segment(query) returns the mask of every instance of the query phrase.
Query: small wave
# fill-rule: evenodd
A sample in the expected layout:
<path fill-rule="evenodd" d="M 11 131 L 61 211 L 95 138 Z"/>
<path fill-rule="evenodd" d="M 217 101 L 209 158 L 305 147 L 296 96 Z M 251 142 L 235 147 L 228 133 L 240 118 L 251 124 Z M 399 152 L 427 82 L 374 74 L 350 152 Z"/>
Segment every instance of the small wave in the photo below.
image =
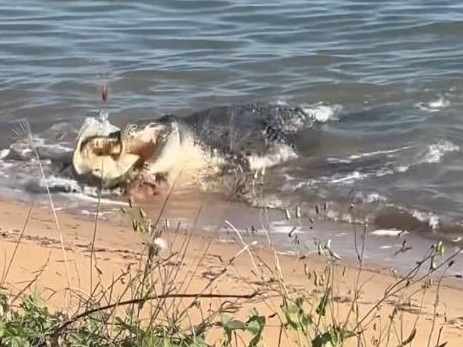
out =
<path fill-rule="evenodd" d="M 299 188 L 305 185 L 325 184 L 342 185 L 349 185 L 354 183 L 358 181 L 364 180 L 370 178 L 377 178 L 393 174 L 397 172 L 403 172 L 403 167 L 393 169 L 385 168 L 381 168 L 377 170 L 370 172 L 363 172 L 360 170 L 356 170 L 346 173 L 337 173 L 333 175 L 329 176 L 323 176 L 313 179 L 309 182 L 300 183 L 296 188 Z"/>
<path fill-rule="evenodd" d="M 48 139 L 36 136 L 32 140 L 24 139 L 18 140 L 10 145 L 8 149 L 3 149 L 0 154 L 0 160 L 18 160 L 22 161 L 35 160 L 37 156 L 42 160 L 66 160 L 63 158 L 67 155 L 69 156 L 72 151 L 73 150 L 69 144 L 61 143 L 47 143 Z"/>
<path fill-rule="evenodd" d="M 387 201 L 387 198 L 384 196 L 378 193 L 370 193 L 366 195 L 359 194 L 361 195 L 359 197 L 363 203 L 368 203 L 383 202 Z"/>
<path fill-rule="evenodd" d="M 424 212 L 416 210 L 413 210 L 411 213 L 413 217 L 420 221 L 427 223 L 431 228 L 432 230 L 436 230 L 439 226 L 440 222 L 439 216 L 435 214 L 428 212 Z"/>
<path fill-rule="evenodd" d="M 368 203 L 381 201 L 385 201 L 387 200 L 386 197 L 383 196 L 377 193 L 371 193 L 363 200 Z"/>
<path fill-rule="evenodd" d="M 394 204 L 382 204 L 380 209 L 371 209 L 370 203 L 376 201 L 384 201 L 380 198 L 371 202 L 365 199 L 361 202 L 367 204 L 364 206 L 358 205 L 356 208 L 362 217 L 358 219 L 353 218 L 350 213 L 343 212 L 346 206 L 333 203 L 329 204 L 333 207 L 325 215 L 329 220 L 348 223 L 364 223 L 366 219 L 373 228 L 372 235 L 381 236 L 397 236 L 413 232 L 431 232 L 433 233 L 445 231 L 454 232 L 456 226 L 445 225 L 437 214 L 427 211 L 422 211 L 415 209 L 410 209 Z M 380 197 L 377 195 L 371 194 L 372 197 Z"/>
<path fill-rule="evenodd" d="M 126 202 L 119 201 L 114 199 L 117 194 L 111 191 L 103 190 L 99 195 L 97 187 L 80 186 L 74 179 L 51 175 L 46 177 L 46 179 L 37 179 L 29 178 L 24 183 L 24 189 L 27 193 L 38 194 L 46 194 L 49 192 L 60 196 L 72 201 L 76 199 L 83 201 L 92 202 L 108 205 L 116 205 L 127 206 Z"/>
<path fill-rule="evenodd" d="M 277 225 L 273 223 L 269 225 L 269 230 L 271 233 L 286 234 L 289 236 L 296 234 L 299 234 L 303 232 L 299 227 L 295 226 L 287 225 Z"/>
<path fill-rule="evenodd" d="M 45 194 L 49 192 L 54 193 L 61 193 L 76 192 L 80 190 L 80 189 L 76 182 L 72 180 L 61 177 L 52 176 L 48 176 L 44 179 L 43 177 L 37 178 L 30 177 L 24 181 L 24 188 L 27 193 L 41 194 Z"/>
<path fill-rule="evenodd" d="M 314 104 L 308 105 L 305 104 L 301 105 L 301 107 L 305 113 L 309 114 L 313 118 L 318 122 L 325 123 L 323 122 L 335 121 L 339 120 L 338 115 L 342 110 L 342 106 L 337 104 L 332 105 L 328 105 L 321 103 Z"/>
<path fill-rule="evenodd" d="M 369 152 L 363 152 L 355 154 L 352 154 L 345 158 L 341 158 L 331 157 L 327 158 L 327 161 L 331 163 L 350 163 L 356 160 L 373 157 L 377 156 L 384 155 L 389 158 L 393 157 L 393 154 L 395 154 L 411 148 L 411 146 L 405 146 L 403 147 L 385 150 L 381 150 Z"/>
<path fill-rule="evenodd" d="M 415 104 L 415 106 L 424 111 L 429 112 L 436 112 L 449 106 L 450 105 L 450 101 L 442 96 L 437 99 L 426 102 L 422 102 Z"/>
<path fill-rule="evenodd" d="M 394 205 L 390 205 L 379 211 L 374 218 L 374 225 L 380 229 L 395 229 L 411 231 L 437 231 L 441 225 L 439 216 L 431 212 L 427 212 L 416 210 L 410 210 L 400 206 Z"/>
<path fill-rule="evenodd" d="M 343 158 L 329 157 L 325 160 L 327 160 L 327 162 L 335 164 L 349 164 L 353 161 L 352 160 Z"/>
<path fill-rule="evenodd" d="M 311 104 L 300 104 L 299 107 L 308 115 L 313 119 L 318 122 L 323 123 L 331 121 L 335 121 L 339 120 L 338 115 L 343 109 L 341 105 L 337 104 L 329 105 L 322 102 Z M 279 100 L 275 103 L 278 105 L 286 106 L 290 105 L 285 101 Z"/>
<path fill-rule="evenodd" d="M 371 157 L 386 154 L 388 157 L 390 154 L 394 154 L 405 150 L 410 148 L 410 146 L 404 146 L 406 147 L 402 147 L 388 150 L 382 150 L 370 152 L 366 152 L 357 154 L 350 155 L 348 158 L 351 160 L 356 160 L 358 159 Z"/>
<path fill-rule="evenodd" d="M 397 229 L 393 228 L 395 229 L 376 229 L 370 232 L 371 235 L 380 236 L 398 237 L 399 236 L 405 234 L 409 233 L 408 232 L 403 230 Z"/>
<path fill-rule="evenodd" d="M 370 152 L 366 152 L 358 154 L 352 155 L 346 158 L 327 158 L 328 163 L 333 164 L 352 164 L 353 166 L 354 161 L 381 155 L 385 155 L 388 160 L 375 169 L 363 167 L 361 162 L 355 167 L 351 171 L 340 173 L 338 172 L 328 176 L 321 176 L 311 180 L 309 184 L 325 183 L 344 185 L 348 185 L 358 181 L 370 178 L 377 178 L 389 175 L 401 173 L 405 173 L 413 167 L 423 164 L 434 164 L 442 161 L 446 154 L 460 151 L 460 147 L 447 140 L 440 140 L 435 143 L 429 145 L 419 155 L 410 153 L 404 156 L 412 155 L 415 159 L 408 160 L 404 157 L 400 157 L 396 158 L 394 154 L 409 150 L 414 147 L 408 146 L 395 149 Z M 299 183 L 298 188 L 308 184 L 309 183 Z M 390 161 L 395 158 L 395 161 Z"/>
<path fill-rule="evenodd" d="M 345 175 L 343 175 L 339 177 L 332 177 L 320 178 L 330 182 L 328 183 L 337 184 L 341 183 L 346 184 L 350 184 L 358 180 L 361 180 L 369 176 L 368 174 L 362 173 L 358 171 L 354 171 L 350 173 L 344 176 Z M 318 181 L 314 180 L 313 183 Z"/>
<path fill-rule="evenodd" d="M 460 147 L 448 141 L 444 140 L 440 140 L 440 141 L 434 144 L 428 146 L 427 152 L 426 152 L 421 160 L 421 163 L 438 163 L 441 161 L 445 154 L 452 152 L 460 151 Z"/>
<path fill-rule="evenodd" d="M 80 211 L 82 215 L 91 216 L 93 217 L 98 215 L 99 218 L 103 217 L 112 213 L 112 211 L 91 211 L 84 209 Z"/>
<path fill-rule="evenodd" d="M 84 201 L 97 203 L 103 205 L 109 205 L 124 206 L 128 206 L 130 205 L 126 202 L 107 198 L 99 197 L 97 196 L 99 195 L 88 195 L 85 193 L 79 192 L 75 192 L 77 193 L 69 193 L 65 195 L 67 196 L 71 196 L 80 200 Z"/>
<path fill-rule="evenodd" d="M 79 190 L 79 186 L 75 180 L 63 177 L 54 176 L 50 176 L 46 178 L 46 182 L 42 181 L 44 180 L 42 179 L 40 184 L 43 185 L 47 184 L 50 186 L 69 186 L 71 189 L 71 191 L 74 190 L 76 191 Z"/>
<path fill-rule="evenodd" d="M 3 149 L 1 150 L 0 151 L 0 160 L 1 160 L 7 157 L 10 152 L 10 149 Z"/>
<path fill-rule="evenodd" d="M 271 167 L 287 161 L 293 159 L 297 158 L 297 154 L 295 152 L 292 147 L 285 145 L 278 145 L 274 151 L 263 156 L 253 155 L 249 156 L 248 159 L 250 166 L 251 170 L 256 170 Z"/>
<path fill-rule="evenodd" d="M 0 167 L 3 169 L 8 169 L 13 167 L 14 165 L 14 164 L 10 162 L 4 161 L 0 159 Z M 4 174 L 4 172 L 0 172 L 3 174 Z"/>

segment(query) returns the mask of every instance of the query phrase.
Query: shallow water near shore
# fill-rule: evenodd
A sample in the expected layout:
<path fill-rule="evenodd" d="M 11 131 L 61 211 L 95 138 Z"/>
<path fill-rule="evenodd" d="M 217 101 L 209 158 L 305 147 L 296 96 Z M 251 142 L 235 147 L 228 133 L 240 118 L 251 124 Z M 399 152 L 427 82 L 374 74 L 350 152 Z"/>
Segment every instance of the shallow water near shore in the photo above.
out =
<path fill-rule="evenodd" d="M 461 115 L 463 82 L 462 41 L 463 6 L 455 0 L 423 3 L 419 1 L 316 1 L 309 4 L 298 1 L 256 2 L 251 5 L 233 1 L 173 1 L 124 3 L 116 1 L 69 2 L 26 0 L 17 6 L 0 0 L 0 103 L 0 171 L 2 175 L 0 195 L 26 200 L 37 199 L 47 202 L 44 186 L 38 177 L 40 170 L 33 153 L 17 151 L 13 156 L 10 147 L 17 139 L 12 135 L 18 119 L 27 118 L 45 157 L 56 157 L 70 150 L 77 130 L 85 118 L 106 109 L 118 126 L 138 118 L 157 117 L 170 112 L 184 116 L 199 110 L 219 106 L 251 103 L 292 105 L 300 107 L 317 121 L 313 128 L 302 130 L 293 136 L 299 157 L 267 170 L 265 193 L 266 205 L 294 210 L 297 206 L 309 217 L 317 217 L 316 209 L 323 212 L 324 221 L 351 231 L 352 214 L 349 207 L 354 204 L 356 221 L 368 220 L 371 230 L 405 230 L 426 249 L 428 240 L 457 238 L 462 234 L 463 188 L 461 181 L 462 173 L 463 119 Z M 42 162 L 56 206 L 87 212 L 97 196 L 93 190 L 72 193 L 76 183 L 50 169 L 48 159 Z M 98 89 L 105 82 L 111 87 L 108 105 L 101 104 Z M 292 250 L 292 240 L 281 236 L 281 250 Z M 378 245 L 377 257 L 382 257 L 390 245 Z M 245 208 L 237 204 L 230 207 L 230 215 Z M 353 252 L 347 240 L 344 248 Z M 277 236 L 280 225 L 275 224 L 274 229 Z M 112 198 L 104 196 L 109 207 Z"/>
<path fill-rule="evenodd" d="M 425 238 L 418 234 L 389 229 L 379 229 L 369 226 L 350 225 L 329 220 L 323 212 L 317 218 L 295 218 L 295 211 L 291 211 L 292 218 L 288 219 L 285 211 L 274 209 L 251 208 L 241 203 L 220 200 L 214 194 L 183 191 L 171 194 L 168 198 L 159 196 L 147 201 L 139 201 L 135 203 L 135 208 L 141 208 L 153 222 L 157 221 L 160 227 L 168 227 L 171 233 L 191 234 L 210 236 L 222 242 L 228 242 L 254 244 L 254 247 L 270 248 L 281 254 L 294 256 L 295 261 L 318 253 L 318 246 L 328 243 L 337 258 L 355 266 L 359 265 L 359 255 L 365 267 L 386 269 L 403 274 L 407 273 L 425 258 L 431 248 L 436 242 L 433 237 Z M 83 209 L 78 209 L 59 199 L 55 203 L 60 212 L 71 213 L 93 222 L 98 213 L 98 219 L 119 226 L 131 227 L 131 217 L 121 210 L 130 210 L 129 205 L 124 199 L 116 200 L 87 199 Z M 436 273 L 445 271 L 447 277 L 459 279 L 463 274 L 463 254 L 457 254 L 451 267 L 445 266 Z M 459 243 L 445 242 L 445 256 L 436 258 L 436 264 L 459 252 Z M 420 267 L 419 273 L 423 274 L 429 271 L 430 261 Z M 79 202 L 80 208 L 84 206 Z"/>

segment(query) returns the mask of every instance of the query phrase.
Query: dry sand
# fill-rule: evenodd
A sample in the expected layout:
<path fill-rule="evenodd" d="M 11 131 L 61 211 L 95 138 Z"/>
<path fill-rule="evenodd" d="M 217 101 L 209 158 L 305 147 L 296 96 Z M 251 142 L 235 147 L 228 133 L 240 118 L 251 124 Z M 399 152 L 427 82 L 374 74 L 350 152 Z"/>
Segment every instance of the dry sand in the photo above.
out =
<path fill-rule="evenodd" d="M 100 291 L 107 287 L 131 265 L 135 270 L 143 251 L 142 238 L 134 233 L 128 216 L 122 225 L 100 221 L 95 230 L 95 224 L 91 219 L 57 212 L 61 233 L 57 228 L 51 209 L 12 202 L 0 201 L 0 239 L 2 271 L 1 276 L 3 285 L 14 292 L 29 291 L 35 287 L 39 288 L 53 306 L 75 309 L 76 302 L 67 295 L 71 292 L 82 297 L 88 296 L 95 287 Z M 267 316 L 268 326 L 265 330 L 264 341 L 266 346 L 277 346 L 280 337 L 281 313 L 279 308 L 281 299 L 273 295 L 280 289 L 275 271 L 275 254 L 271 249 L 258 247 L 252 250 L 252 259 L 248 252 L 240 252 L 242 245 L 238 239 L 234 242 L 225 242 L 218 236 L 212 238 L 191 233 L 191 237 L 181 233 L 169 232 L 165 236 L 173 252 L 178 251 L 185 257 L 174 256 L 157 275 L 167 285 L 168 272 L 178 270 L 177 276 L 170 284 L 177 292 L 244 295 L 260 290 L 264 293 L 250 299 L 228 299 L 239 302 L 240 308 L 237 315 L 244 318 L 250 308 L 256 307 L 260 313 Z M 398 346 L 410 333 L 416 323 L 417 333 L 411 346 L 427 346 L 429 334 L 433 331 L 430 346 L 436 347 L 438 332 L 442 328 L 440 342 L 448 341 L 447 346 L 463 346 L 463 302 L 461 298 L 461 287 L 457 280 L 445 280 L 439 289 L 439 303 L 435 308 L 436 286 L 426 290 L 424 297 L 419 283 L 405 292 L 384 301 L 371 317 L 374 321 L 365 327 L 365 336 L 360 346 L 375 346 L 375 339 L 380 339 L 379 345 L 385 346 L 387 337 L 386 327 L 390 324 L 389 316 L 396 308 L 397 314 L 389 334 L 390 346 Z M 327 260 L 317 256 L 304 259 L 280 255 L 278 259 L 288 292 L 294 297 L 299 293 L 317 295 L 324 286 L 315 286 L 315 278 L 320 279 Z M 344 320 L 350 309 L 358 271 L 356 264 L 337 262 L 335 267 L 334 304 L 329 304 L 329 309 L 340 323 Z M 361 290 L 358 301 L 360 316 L 366 312 L 381 299 L 386 288 L 398 280 L 388 269 L 363 269 L 360 275 Z M 189 319 L 195 321 L 201 316 L 199 312 L 226 299 L 202 299 L 202 306 L 189 309 Z M 121 294 L 126 280 L 121 279 L 114 287 L 110 298 L 106 295 L 103 301 L 112 301 Z M 281 335 L 281 346 L 296 346 L 295 335 Z M 222 335 L 214 330 L 209 336 L 210 341 L 219 343 Z M 185 308 L 192 300 L 184 299 L 176 303 Z M 96 229 L 94 248 L 95 257 L 91 262 L 92 241 Z M 11 260 L 21 234 L 20 243 L 12 262 Z M 357 339 L 352 339 L 346 345 L 357 345 Z M 238 254 L 230 266 L 226 264 Z M 216 277 L 226 267 L 224 275 Z M 211 283 L 211 278 L 218 278 Z"/>

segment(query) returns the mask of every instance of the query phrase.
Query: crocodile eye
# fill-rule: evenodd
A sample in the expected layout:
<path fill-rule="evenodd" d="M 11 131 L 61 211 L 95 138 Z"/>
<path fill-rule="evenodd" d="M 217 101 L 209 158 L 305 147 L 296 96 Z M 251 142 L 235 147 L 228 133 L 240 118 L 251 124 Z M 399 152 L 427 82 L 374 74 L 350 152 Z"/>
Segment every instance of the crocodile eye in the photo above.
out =
<path fill-rule="evenodd" d="M 127 136 L 131 136 L 135 131 L 137 127 L 135 124 L 130 124 L 132 125 L 127 126 L 125 131 L 125 135 Z"/>

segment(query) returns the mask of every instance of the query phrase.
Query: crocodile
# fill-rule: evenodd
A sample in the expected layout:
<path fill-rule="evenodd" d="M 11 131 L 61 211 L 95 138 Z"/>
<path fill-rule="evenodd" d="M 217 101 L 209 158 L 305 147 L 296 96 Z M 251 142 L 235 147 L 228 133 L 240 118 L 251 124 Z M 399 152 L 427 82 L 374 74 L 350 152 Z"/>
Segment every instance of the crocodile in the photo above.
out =
<path fill-rule="evenodd" d="M 184 117 L 168 114 L 156 119 L 145 119 L 129 122 L 123 130 L 117 129 L 104 132 L 95 130 L 95 122 L 80 131 L 74 151 L 72 163 L 74 176 L 89 185 L 97 185 L 104 188 L 113 188 L 126 186 L 135 181 L 142 181 L 155 185 L 161 180 L 168 180 L 180 157 L 188 156 L 187 149 L 195 148 L 199 150 L 204 161 L 198 164 L 198 168 L 213 161 L 221 173 L 249 173 L 256 169 L 278 164 L 284 161 L 297 157 L 296 150 L 292 135 L 303 128 L 312 127 L 314 118 L 298 107 L 275 105 L 260 106 L 252 104 L 237 106 L 221 106 L 199 111 Z"/>

